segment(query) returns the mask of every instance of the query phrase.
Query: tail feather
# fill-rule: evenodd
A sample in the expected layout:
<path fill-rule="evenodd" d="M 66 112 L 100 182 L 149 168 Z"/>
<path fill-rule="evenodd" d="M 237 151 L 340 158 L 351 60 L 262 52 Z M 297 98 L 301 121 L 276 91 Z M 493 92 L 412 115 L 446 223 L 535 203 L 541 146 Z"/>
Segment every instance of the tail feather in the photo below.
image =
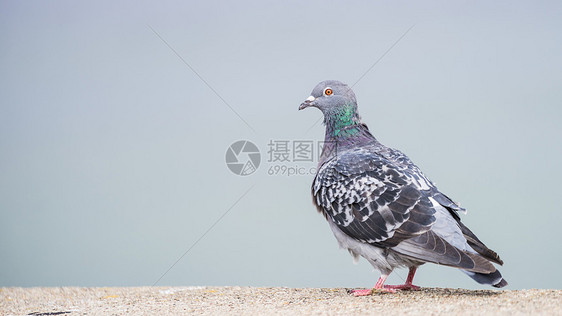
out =
<path fill-rule="evenodd" d="M 481 242 L 471 230 L 459 221 L 457 221 L 465 238 L 466 238 L 468 243 L 474 250 L 487 259 L 491 261 L 500 265 L 503 265 L 503 262 L 499 256 L 496 252 L 490 249 L 482 242 Z"/>
<path fill-rule="evenodd" d="M 500 288 L 509 284 L 503 278 L 501 274 L 491 262 L 502 262 L 497 256 L 492 256 L 489 249 L 488 256 L 484 256 L 479 253 L 463 251 L 451 245 L 445 240 L 437 235 L 433 231 L 429 231 L 421 235 L 404 241 L 392 248 L 395 252 L 419 261 L 431 262 L 449 266 L 459 268 L 478 283 L 490 285 Z"/>
<path fill-rule="evenodd" d="M 490 261 L 476 253 L 472 253 L 458 249 L 450 244 L 444 239 L 436 234 L 432 231 L 428 231 L 419 236 L 404 241 L 392 248 L 394 251 L 420 261 L 430 262 L 458 268 L 478 273 L 491 273 L 497 270 Z"/>
<path fill-rule="evenodd" d="M 497 288 L 501 288 L 509 284 L 508 283 L 502 276 L 501 273 L 497 270 L 491 273 L 486 274 L 484 273 L 480 273 L 464 270 L 460 270 L 462 271 L 477 282 L 481 284 L 491 285 Z"/>

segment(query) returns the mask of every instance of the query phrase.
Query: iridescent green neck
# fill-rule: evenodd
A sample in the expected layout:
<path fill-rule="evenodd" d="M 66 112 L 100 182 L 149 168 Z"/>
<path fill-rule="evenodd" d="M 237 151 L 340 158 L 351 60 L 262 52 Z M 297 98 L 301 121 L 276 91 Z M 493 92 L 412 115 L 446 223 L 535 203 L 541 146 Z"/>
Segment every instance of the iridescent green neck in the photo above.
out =
<path fill-rule="evenodd" d="M 327 160 L 332 158 L 340 152 L 359 146 L 377 143 L 377 141 L 369 131 L 368 127 L 360 122 L 360 118 L 357 112 L 355 104 L 349 106 L 343 107 L 338 110 L 331 113 L 324 113 L 325 117 L 326 131 L 323 150 L 320 158 L 319 167 Z"/>
<path fill-rule="evenodd" d="M 359 133 L 360 118 L 356 110 L 356 106 L 352 104 L 348 104 L 333 111 L 325 114 L 325 121 L 326 127 L 327 137 L 333 138 L 348 137 L 353 136 Z"/>

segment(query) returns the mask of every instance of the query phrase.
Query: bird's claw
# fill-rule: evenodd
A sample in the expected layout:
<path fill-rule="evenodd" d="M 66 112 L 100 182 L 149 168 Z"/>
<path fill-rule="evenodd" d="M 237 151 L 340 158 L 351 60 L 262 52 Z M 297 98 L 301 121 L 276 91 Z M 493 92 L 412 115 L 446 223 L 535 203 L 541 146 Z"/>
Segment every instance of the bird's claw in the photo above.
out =
<path fill-rule="evenodd" d="M 350 292 L 353 296 L 357 297 L 362 296 L 368 296 L 376 294 L 392 293 L 396 293 L 396 289 L 386 288 L 374 288 L 372 289 L 359 289 L 353 290 Z"/>
<path fill-rule="evenodd" d="M 386 289 L 400 290 L 413 291 L 417 291 L 422 289 L 418 286 L 411 284 L 403 284 L 401 285 L 384 285 L 385 290 Z"/>

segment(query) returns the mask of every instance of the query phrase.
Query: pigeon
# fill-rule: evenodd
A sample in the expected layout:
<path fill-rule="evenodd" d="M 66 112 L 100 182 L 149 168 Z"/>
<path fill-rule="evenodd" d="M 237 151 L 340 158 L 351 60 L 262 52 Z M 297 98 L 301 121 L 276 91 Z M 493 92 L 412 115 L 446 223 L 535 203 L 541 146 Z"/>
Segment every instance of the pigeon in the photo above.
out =
<path fill-rule="evenodd" d="M 381 144 L 371 133 L 358 114 L 356 96 L 349 86 L 339 81 L 328 80 L 319 83 L 308 98 L 299 106 L 299 110 L 314 106 L 323 113 L 326 130 L 324 144 L 311 190 L 314 205 L 326 219 L 341 248 L 347 249 L 356 261 L 363 256 L 381 275 L 373 289 L 362 289 L 351 291 L 354 296 L 370 295 L 376 292 L 395 292 L 399 290 L 416 290 L 421 289 L 412 283 L 417 268 L 427 262 L 458 268 L 479 283 L 501 288 L 508 284 L 493 264 L 504 265 L 497 253 L 490 249 L 467 227 L 461 221 L 458 213 L 466 213 L 465 209 L 441 192 L 407 156 L 400 151 Z M 408 268 L 409 272 L 404 285 L 384 285 L 385 281 L 394 268 Z"/>

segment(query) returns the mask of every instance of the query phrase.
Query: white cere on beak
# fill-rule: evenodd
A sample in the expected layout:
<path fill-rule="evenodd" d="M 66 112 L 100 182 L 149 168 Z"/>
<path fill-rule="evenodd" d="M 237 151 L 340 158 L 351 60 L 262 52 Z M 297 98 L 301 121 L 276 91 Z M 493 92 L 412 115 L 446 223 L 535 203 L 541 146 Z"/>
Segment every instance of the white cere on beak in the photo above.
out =
<path fill-rule="evenodd" d="M 308 101 L 314 101 L 315 99 L 315 97 L 311 96 L 310 96 L 305 100 Z"/>

